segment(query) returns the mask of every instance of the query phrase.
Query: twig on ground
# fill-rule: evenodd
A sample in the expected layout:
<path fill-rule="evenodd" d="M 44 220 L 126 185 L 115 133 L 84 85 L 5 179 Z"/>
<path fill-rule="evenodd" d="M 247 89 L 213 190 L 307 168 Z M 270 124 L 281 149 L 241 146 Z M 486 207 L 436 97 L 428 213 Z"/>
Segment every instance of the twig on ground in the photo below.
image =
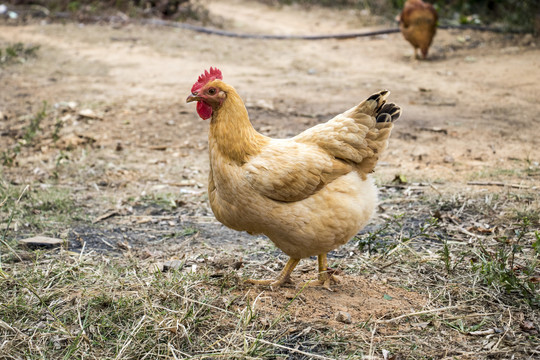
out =
<path fill-rule="evenodd" d="M 429 183 L 429 186 L 440 195 L 443 195 L 441 191 L 434 185 L 431 183 Z"/>
<path fill-rule="evenodd" d="M 531 187 L 526 185 L 516 184 L 509 184 L 501 182 L 490 182 L 470 181 L 472 182 L 467 182 L 467 185 L 487 186 L 498 186 L 515 188 L 526 189 L 530 189 Z"/>
<path fill-rule="evenodd" d="M 115 246 L 114 246 L 107 241 L 101 238 L 99 239 L 105 244 L 114 249 L 115 249 Z"/>
<path fill-rule="evenodd" d="M 140 320 L 129 335 L 129 338 L 124 344 L 120 350 L 115 358 L 115 360 L 122 358 L 122 355 L 125 350 L 130 344 L 132 341 L 134 337 L 138 332 L 142 326 L 143 322 L 146 317 L 145 313 L 141 318 Z"/>
<path fill-rule="evenodd" d="M 510 309 L 508 309 L 509 318 L 508 323 L 506 327 L 505 331 L 501 337 L 499 339 L 492 349 L 495 350 L 497 349 L 503 339 L 506 335 L 510 329 L 511 324 L 512 320 L 512 315 Z"/>
<path fill-rule="evenodd" d="M 456 229 L 463 233 L 476 239 L 480 238 L 479 237 L 478 235 L 468 231 L 469 230 L 464 229 L 463 227 L 457 226 Z"/>
<path fill-rule="evenodd" d="M 444 311 L 452 309 L 458 308 L 462 305 L 453 305 L 455 306 L 451 306 L 434 309 L 416 312 L 401 315 L 397 317 L 387 320 L 378 320 L 378 322 L 387 323 L 392 322 L 405 318 L 413 316 L 431 313 Z"/>
<path fill-rule="evenodd" d="M 375 322 L 373 329 L 371 331 L 371 335 L 369 353 L 368 358 L 370 359 L 374 359 L 374 355 L 375 351 L 373 344 L 374 342 L 374 338 L 376 331 L 377 327 Z"/>
<path fill-rule="evenodd" d="M 249 335 L 246 335 L 246 338 L 256 341 L 279 348 L 284 349 L 289 351 L 307 356 L 311 358 L 317 359 L 332 360 L 333 358 L 326 357 L 324 356 L 306 352 L 293 348 L 278 344 L 258 338 L 253 337 Z"/>
<path fill-rule="evenodd" d="M 119 215 L 119 213 L 117 210 L 113 210 L 113 211 L 108 212 L 98 217 L 92 221 L 92 224 L 95 224 L 101 221 L 117 215 Z"/>
<path fill-rule="evenodd" d="M 462 315 L 456 316 L 452 316 L 443 318 L 444 321 L 459 319 L 475 317 L 483 317 L 500 314 L 496 312 L 491 312 L 493 313 L 477 313 Z"/>

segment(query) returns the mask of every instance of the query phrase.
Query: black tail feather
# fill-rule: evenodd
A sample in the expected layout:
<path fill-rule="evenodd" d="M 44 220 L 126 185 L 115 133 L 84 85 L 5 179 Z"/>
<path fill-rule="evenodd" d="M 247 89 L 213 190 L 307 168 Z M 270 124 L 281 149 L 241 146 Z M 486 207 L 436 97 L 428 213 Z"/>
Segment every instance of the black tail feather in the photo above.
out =
<path fill-rule="evenodd" d="M 376 121 L 379 123 L 384 122 L 393 122 L 399 118 L 401 114 L 401 108 L 393 103 L 383 103 L 377 111 Z"/>

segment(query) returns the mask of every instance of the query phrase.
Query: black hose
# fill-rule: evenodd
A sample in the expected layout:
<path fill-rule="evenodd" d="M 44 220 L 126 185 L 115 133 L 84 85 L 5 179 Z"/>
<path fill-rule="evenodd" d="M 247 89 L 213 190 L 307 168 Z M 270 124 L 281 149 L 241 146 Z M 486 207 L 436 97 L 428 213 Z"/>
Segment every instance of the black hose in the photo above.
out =
<path fill-rule="evenodd" d="M 335 39 L 348 39 L 360 37 L 367 37 L 395 33 L 401 32 L 399 28 L 384 29 L 364 32 L 357 32 L 319 35 L 277 35 L 261 34 L 239 33 L 180 22 L 158 19 L 148 19 L 132 20 L 114 16 L 112 17 L 88 17 L 84 20 L 96 22 L 106 20 L 113 22 L 125 23 L 131 21 L 138 22 L 145 25 L 164 26 L 184 29 L 212 35 L 248 39 L 283 40 L 312 40 Z M 442 29 L 446 30 L 451 29 L 465 30 L 484 31 L 499 33 L 522 34 L 527 32 L 524 31 L 473 25 L 439 25 L 437 29 Z M 53 18 L 59 18 L 64 19 L 70 17 L 68 13 L 59 12 L 52 15 Z"/>
<path fill-rule="evenodd" d="M 158 19 L 146 19 L 141 22 L 151 25 L 166 26 L 186 29 L 198 32 L 221 36 L 241 38 L 260 39 L 289 40 L 289 39 L 298 40 L 311 40 L 334 39 L 347 39 L 359 37 L 363 37 L 380 35 L 400 32 L 399 28 L 387 29 L 363 32 L 317 35 L 277 35 L 257 34 L 239 33 L 200 26 Z"/>

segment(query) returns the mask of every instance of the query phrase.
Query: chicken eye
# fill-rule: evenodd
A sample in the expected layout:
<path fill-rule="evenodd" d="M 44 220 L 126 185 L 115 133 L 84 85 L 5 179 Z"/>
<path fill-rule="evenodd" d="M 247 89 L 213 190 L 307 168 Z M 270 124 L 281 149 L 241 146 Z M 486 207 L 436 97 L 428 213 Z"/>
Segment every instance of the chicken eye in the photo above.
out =
<path fill-rule="evenodd" d="M 216 93 L 216 89 L 214 88 L 210 88 L 208 91 L 208 92 L 210 95 L 214 95 Z"/>

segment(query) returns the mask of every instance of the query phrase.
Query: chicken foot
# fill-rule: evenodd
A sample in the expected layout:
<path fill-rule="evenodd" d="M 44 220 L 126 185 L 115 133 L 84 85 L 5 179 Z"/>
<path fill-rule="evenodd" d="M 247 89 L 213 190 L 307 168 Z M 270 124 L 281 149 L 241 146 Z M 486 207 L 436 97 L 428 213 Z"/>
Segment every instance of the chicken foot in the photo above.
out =
<path fill-rule="evenodd" d="M 310 282 L 308 286 L 321 286 L 325 288 L 330 291 L 334 291 L 329 287 L 332 283 L 336 284 L 341 282 L 340 278 L 333 274 L 335 271 L 332 269 L 328 268 L 327 261 L 327 254 L 319 254 L 318 257 L 318 280 L 315 282 Z"/>
<path fill-rule="evenodd" d="M 290 275 L 301 259 L 290 258 L 285 266 L 280 273 L 276 279 L 272 280 L 273 279 L 265 280 L 259 280 L 249 279 L 245 281 L 250 284 L 259 285 L 280 286 L 289 281 L 290 281 Z"/>

